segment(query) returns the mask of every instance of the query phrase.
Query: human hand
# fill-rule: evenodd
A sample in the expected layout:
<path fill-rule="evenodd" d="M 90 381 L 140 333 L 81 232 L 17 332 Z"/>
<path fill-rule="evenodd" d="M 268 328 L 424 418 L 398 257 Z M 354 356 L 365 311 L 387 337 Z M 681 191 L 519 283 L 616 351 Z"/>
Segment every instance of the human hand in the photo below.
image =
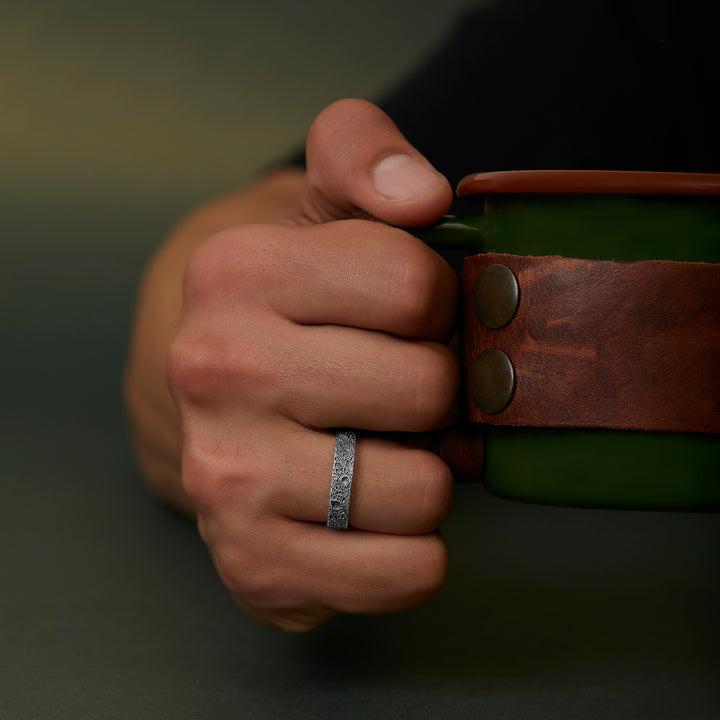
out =
<path fill-rule="evenodd" d="M 197 511 L 199 531 L 209 548 L 221 577 L 240 606 L 261 622 L 290 631 L 310 630 L 339 612 L 380 613 L 404 609 L 426 601 L 443 583 L 447 563 L 445 545 L 436 530 L 451 506 L 453 476 L 444 460 L 420 446 L 398 442 L 391 433 L 420 433 L 448 426 L 455 417 L 459 376 L 458 357 L 446 346 L 454 328 L 457 288 L 455 273 L 435 252 L 407 233 L 392 226 L 413 227 L 435 222 L 449 207 L 453 195 L 448 183 L 406 141 L 385 114 L 367 102 L 352 100 L 333 104 L 317 118 L 308 136 L 308 167 L 298 210 L 274 224 L 235 227 L 213 236 L 194 253 L 185 271 L 183 315 L 167 361 L 168 383 L 183 418 L 183 484 Z M 340 532 L 326 527 L 335 427 L 359 429 L 349 529 Z M 357 209 L 380 222 L 357 218 Z"/>

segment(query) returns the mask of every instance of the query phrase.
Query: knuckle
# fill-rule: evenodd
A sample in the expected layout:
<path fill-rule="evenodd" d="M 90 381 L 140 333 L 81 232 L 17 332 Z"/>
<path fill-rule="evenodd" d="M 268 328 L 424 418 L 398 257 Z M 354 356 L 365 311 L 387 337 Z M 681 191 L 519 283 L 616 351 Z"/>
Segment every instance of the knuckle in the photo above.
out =
<path fill-rule="evenodd" d="M 188 385 L 192 384 L 191 378 L 194 373 L 191 367 L 190 359 L 193 354 L 186 348 L 185 348 L 177 336 L 170 346 L 165 364 L 165 373 L 167 385 L 174 396 L 178 401 L 178 394 Z"/>
<path fill-rule="evenodd" d="M 397 296 L 393 299 L 397 306 L 408 332 L 410 336 L 423 335 L 427 328 L 429 321 L 436 311 L 438 299 L 438 290 L 441 284 L 440 271 L 438 264 L 424 248 L 413 247 L 404 251 L 403 260 L 397 268 L 398 277 L 393 280 L 393 285 L 396 289 Z"/>
<path fill-rule="evenodd" d="M 281 582 L 279 574 L 275 568 L 269 568 L 251 557 L 242 557 L 234 560 L 228 583 L 232 593 L 238 600 L 254 607 L 273 608 L 277 606 L 281 597 L 284 597 L 285 589 Z"/>
<path fill-rule="evenodd" d="M 235 249 L 230 243 L 231 231 L 223 231 L 210 237 L 192 253 L 186 265 L 183 278 L 183 284 L 184 296 L 186 304 L 204 296 L 211 288 L 218 286 L 221 275 L 225 273 L 228 265 L 228 258 L 233 256 Z M 238 236 L 233 232 L 233 237 Z"/>
<path fill-rule="evenodd" d="M 281 552 L 279 558 L 257 540 L 257 531 L 251 534 L 249 527 L 244 535 L 244 542 L 229 544 L 213 552 L 214 560 L 223 581 L 239 605 L 251 607 L 268 615 L 279 617 L 287 607 L 294 605 L 292 594 L 292 585 L 289 581 L 290 570 L 284 566 Z"/>
<path fill-rule="evenodd" d="M 253 512 L 257 512 L 263 501 L 262 489 L 264 485 L 262 478 L 266 476 L 256 453 L 246 444 L 238 442 L 231 446 L 224 445 L 219 438 L 211 442 L 196 437 L 192 429 L 187 432 L 182 457 L 182 481 L 185 492 L 199 511 L 205 511 L 241 505 L 248 516 Z"/>
<path fill-rule="evenodd" d="M 414 576 L 411 581 L 415 588 L 418 604 L 430 600 L 441 588 L 446 578 L 448 565 L 448 555 L 446 546 L 439 534 L 432 534 L 418 538 L 419 542 L 416 551 L 416 561 L 413 570 Z"/>
<path fill-rule="evenodd" d="M 389 283 L 393 293 L 393 303 L 406 330 L 407 336 L 431 339 L 443 339 L 450 334 L 454 323 L 457 294 L 457 279 L 448 265 L 425 246 L 411 237 L 412 242 L 404 242 L 397 247 L 403 249 L 394 267 Z"/>
<path fill-rule="evenodd" d="M 419 355 L 414 371 L 411 401 L 419 432 L 435 429 L 444 423 L 449 416 L 459 390 L 460 376 L 458 359 L 449 348 L 439 345 L 418 345 Z"/>
<path fill-rule="evenodd" d="M 234 392 L 247 401 L 261 393 L 268 398 L 273 397 L 272 390 L 279 379 L 291 371 L 284 366 L 292 363 L 289 359 L 275 356 L 267 346 L 267 327 L 260 337 L 250 328 L 235 327 L 235 333 L 210 330 L 202 327 L 182 330 L 171 345 L 166 361 L 166 381 L 176 401 L 181 406 L 187 404 L 202 406 L 221 403 Z"/>
<path fill-rule="evenodd" d="M 246 296 L 251 295 L 256 288 L 266 282 L 271 275 L 266 271 L 278 264 L 281 249 L 276 241 L 278 229 L 274 226 L 259 224 L 249 224 L 222 230 L 211 236 L 193 252 L 185 268 L 183 279 L 185 305 L 201 302 L 209 297 L 226 299 L 229 292 L 236 290 Z"/>
<path fill-rule="evenodd" d="M 297 574 L 282 542 L 260 542 L 256 525 L 250 525 L 234 543 L 213 550 L 212 554 L 220 577 L 239 606 L 257 620 L 270 627 L 289 633 L 305 633 L 319 626 L 337 613 L 329 608 L 306 603 L 298 588 L 299 584 Z"/>
<path fill-rule="evenodd" d="M 422 465 L 415 481 L 412 493 L 412 497 L 415 508 L 414 516 L 423 522 L 425 532 L 433 531 L 446 519 L 452 503 L 454 480 L 452 473 L 444 461 L 436 455 L 427 451 L 422 451 Z"/>
<path fill-rule="evenodd" d="M 228 378 L 227 350 L 223 347 L 226 343 L 220 337 L 208 333 L 200 338 L 194 339 L 185 331 L 177 337 L 170 347 L 166 363 L 166 377 L 168 386 L 178 402 L 185 401 L 200 401 L 222 385 Z"/>
<path fill-rule="evenodd" d="M 196 443 L 191 444 L 186 442 L 182 458 L 182 480 L 184 490 L 197 509 L 202 511 L 222 504 L 229 494 L 230 478 L 222 471 L 216 458 L 212 453 L 199 450 Z"/>

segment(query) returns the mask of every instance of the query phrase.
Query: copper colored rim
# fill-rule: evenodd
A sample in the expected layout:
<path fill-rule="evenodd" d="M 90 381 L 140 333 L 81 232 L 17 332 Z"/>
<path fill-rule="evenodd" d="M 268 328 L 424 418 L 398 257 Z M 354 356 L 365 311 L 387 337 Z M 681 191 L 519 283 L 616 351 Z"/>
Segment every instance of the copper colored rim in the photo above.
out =
<path fill-rule="evenodd" d="M 480 173 L 467 176 L 459 182 L 456 193 L 461 196 L 492 194 L 607 194 L 720 195 L 720 174 L 630 171 L 580 170 L 527 170 Z"/>

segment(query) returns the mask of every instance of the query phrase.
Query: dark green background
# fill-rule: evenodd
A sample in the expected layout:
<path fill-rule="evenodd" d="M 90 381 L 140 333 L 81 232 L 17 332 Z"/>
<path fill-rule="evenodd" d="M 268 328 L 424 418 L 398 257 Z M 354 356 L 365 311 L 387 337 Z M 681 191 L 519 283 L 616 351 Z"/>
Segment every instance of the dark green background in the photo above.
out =
<path fill-rule="evenodd" d="M 298 718 L 313 717 L 472 718 L 715 718 L 720 712 L 720 517 L 709 515 L 568 510 L 502 502 L 476 486 L 458 487 L 456 511 L 445 528 L 452 559 L 447 585 L 433 603 L 410 613 L 380 618 L 345 617 L 307 636 L 285 636 L 251 622 L 231 603 L 192 527 L 147 497 L 129 454 L 119 395 L 119 380 L 138 275 L 151 250 L 184 211 L 216 192 L 240 185 L 300 141 L 314 115 L 329 101 L 347 95 L 375 96 L 403 75 L 442 35 L 460 2 L 368 2 L 359 7 L 319 1 L 244 3 L 152 0 L 104 2 L 0 2 L 0 484 L 4 498 L 0 528 L 0 718 Z"/>

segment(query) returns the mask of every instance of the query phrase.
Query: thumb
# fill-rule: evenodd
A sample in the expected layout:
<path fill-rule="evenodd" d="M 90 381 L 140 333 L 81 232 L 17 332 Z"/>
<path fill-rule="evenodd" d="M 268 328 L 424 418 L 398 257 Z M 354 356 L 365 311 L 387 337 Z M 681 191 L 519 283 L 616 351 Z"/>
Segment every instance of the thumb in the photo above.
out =
<path fill-rule="evenodd" d="M 303 215 L 312 222 L 324 222 L 350 217 L 359 209 L 388 224 L 403 227 L 417 227 L 437 221 L 447 211 L 452 201 L 452 190 L 446 178 L 436 171 L 424 157 L 410 145 L 389 117 L 374 105 L 362 100 L 341 100 L 329 106 L 317 118 L 309 131 L 307 145 L 307 172 L 303 198 Z"/>

